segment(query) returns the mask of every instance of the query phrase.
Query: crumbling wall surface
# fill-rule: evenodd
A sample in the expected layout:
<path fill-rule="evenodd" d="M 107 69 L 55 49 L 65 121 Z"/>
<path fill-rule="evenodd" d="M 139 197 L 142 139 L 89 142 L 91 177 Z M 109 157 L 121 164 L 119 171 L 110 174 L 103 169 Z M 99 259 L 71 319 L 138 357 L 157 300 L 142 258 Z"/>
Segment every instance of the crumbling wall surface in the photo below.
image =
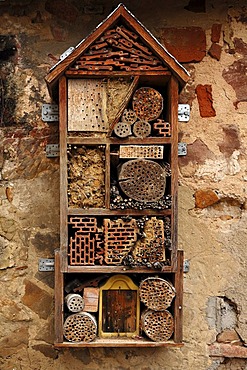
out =
<path fill-rule="evenodd" d="M 53 315 L 54 273 L 38 272 L 38 259 L 53 257 L 54 249 L 59 248 L 59 160 L 46 158 L 45 149 L 47 144 L 58 143 L 58 123 L 46 123 L 41 120 L 41 105 L 50 101 L 44 79 L 49 69 L 69 46 L 74 46 L 108 15 L 117 2 L 103 1 L 94 2 L 89 0 L 84 2 L 66 1 L 6 0 L 0 2 L 0 186 L 0 319 L 0 368 L 6 370 L 95 369 L 182 370 L 243 370 L 247 368 L 245 345 L 247 341 L 246 270 L 246 214 L 246 148 L 247 80 L 246 76 L 247 58 L 247 10 L 245 1 L 165 1 L 126 1 L 125 4 L 188 70 L 192 76 L 181 95 L 180 102 L 191 104 L 191 117 L 189 123 L 179 123 L 179 141 L 187 143 L 187 155 L 179 158 L 179 245 L 185 252 L 185 257 L 190 263 L 190 269 L 184 276 L 184 346 L 180 348 L 117 349 L 107 348 L 57 350 L 53 348 L 54 332 Z"/>

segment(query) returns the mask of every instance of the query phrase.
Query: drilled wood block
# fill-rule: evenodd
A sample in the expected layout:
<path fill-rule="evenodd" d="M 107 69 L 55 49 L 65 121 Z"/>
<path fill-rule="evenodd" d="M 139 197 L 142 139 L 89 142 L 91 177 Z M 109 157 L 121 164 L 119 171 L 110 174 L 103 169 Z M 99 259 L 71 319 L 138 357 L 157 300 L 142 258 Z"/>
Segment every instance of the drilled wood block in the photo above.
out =
<path fill-rule="evenodd" d="M 105 262 L 108 264 L 120 264 L 124 256 L 128 254 L 131 248 L 137 239 L 137 234 L 138 230 L 135 219 L 129 221 L 125 221 L 121 219 L 116 220 L 104 219 L 105 248 Z"/>
<path fill-rule="evenodd" d="M 142 202 L 154 202 L 160 199 L 164 195 L 165 191 L 166 181 L 165 170 L 157 163 L 153 161 L 144 159 L 137 159 L 125 162 L 121 167 L 118 179 L 119 180 L 119 184 L 122 190 L 129 198 Z"/>
<path fill-rule="evenodd" d="M 142 281 L 139 288 L 141 301 L 150 309 L 157 311 L 163 311 L 167 309 L 171 304 L 175 296 L 175 288 L 167 281 L 161 278 L 155 277 L 149 277 Z"/>
<path fill-rule="evenodd" d="M 136 137 L 141 138 L 145 138 L 149 136 L 150 136 L 151 132 L 151 126 L 149 122 L 142 120 L 138 120 L 140 121 L 136 121 L 133 125 L 133 132 Z"/>
<path fill-rule="evenodd" d="M 76 294 L 72 293 L 73 294 L 69 294 L 65 297 L 65 301 L 69 310 L 69 311 L 74 312 L 79 312 L 83 310 L 84 306 L 84 300 L 80 294 Z"/>
<path fill-rule="evenodd" d="M 87 287 L 85 287 L 84 290 L 83 294 L 84 302 L 84 311 L 89 312 L 96 312 L 98 311 L 99 293 L 99 288 Z"/>
<path fill-rule="evenodd" d="M 119 121 L 114 127 L 114 132 L 117 136 L 121 138 L 125 138 L 131 135 L 131 125 L 127 122 L 123 122 Z"/>
<path fill-rule="evenodd" d="M 161 94 L 156 90 L 152 88 L 148 87 L 143 87 L 139 89 L 134 93 L 132 105 L 133 105 L 133 109 L 140 120 L 149 121 L 151 121 L 157 119 L 160 115 L 163 109 L 163 98 Z"/>
<path fill-rule="evenodd" d="M 159 159 L 163 159 L 163 146 L 159 145 L 120 145 L 120 152 L 119 157 L 122 158 L 144 158 L 149 159 L 147 158 Z"/>
<path fill-rule="evenodd" d="M 131 126 L 137 119 L 137 117 L 134 111 L 130 109 L 125 109 L 121 117 L 121 121 L 124 122 L 128 122 Z"/>
<path fill-rule="evenodd" d="M 141 318 L 142 328 L 147 336 L 152 340 L 155 341 L 166 341 L 170 339 L 173 333 L 174 329 L 174 322 L 173 317 L 169 311 L 157 311 L 147 310 L 142 313 Z"/>
<path fill-rule="evenodd" d="M 105 84 L 100 79 L 68 79 L 68 131 L 99 132 L 107 132 L 108 128 L 108 121 L 106 113 L 107 97 Z"/>
<path fill-rule="evenodd" d="M 64 337 L 69 341 L 74 342 L 88 342 L 92 341 L 96 338 L 97 330 L 97 323 L 95 318 L 91 314 L 84 312 L 80 312 L 82 313 L 79 313 L 68 316 L 64 323 L 63 329 L 64 333 Z"/>

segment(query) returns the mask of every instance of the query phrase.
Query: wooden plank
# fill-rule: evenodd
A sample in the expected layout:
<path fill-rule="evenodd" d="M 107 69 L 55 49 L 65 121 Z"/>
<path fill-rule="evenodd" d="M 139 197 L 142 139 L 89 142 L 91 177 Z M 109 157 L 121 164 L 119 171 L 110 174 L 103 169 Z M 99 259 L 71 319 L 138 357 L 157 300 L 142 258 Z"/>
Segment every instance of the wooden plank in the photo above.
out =
<path fill-rule="evenodd" d="M 124 110 L 127 106 L 135 90 L 138 85 L 139 80 L 139 76 L 135 76 L 130 86 L 125 98 L 121 104 L 118 112 L 116 115 L 115 119 L 111 122 L 109 126 L 109 130 L 107 135 L 108 137 L 112 135 L 111 134 L 113 130 L 115 125 L 119 120 Z"/>
<path fill-rule="evenodd" d="M 71 215 L 76 215 L 81 216 L 79 215 L 92 216 L 117 216 L 121 214 L 121 216 L 125 216 L 129 215 L 134 216 L 144 216 L 142 215 L 151 216 L 167 216 L 171 215 L 171 210 L 167 209 L 161 210 L 154 210 L 150 209 L 144 210 L 129 209 L 119 210 L 114 210 L 97 208 L 89 209 L 73 208 L 69 208 L 68 210 L 68 214 Z"/>
<path fill-rule="evenodd" d="M 67 219 L 67 213 L 68 205 L 67 190 L 68 186 L 67 179 L 67 140 L 66 142 L 67 134 L 67 82 L 65 77 L 62 77 L 59 82 L 59 123 L 60 145 L 60 245 L 62 258 L 61 267 L 62 271 L 66 272 L 67 266 L 67 254 L 68 242 Z"/>
<path fill-rule="evenodd" d="M 107 144 L 122 145 L 128 145 L 133 144 L 131 145 L 137 144 L 135 145 L 142 144 L 140 145 L 151 144 L 170 144 L 171 142 L 171 138 L 155 137 L 150 137 L 139 139 L 141 138 L 133 138 L 119 139 L 115 138 L 97 137 L 76 137 L 69 136 L 67 139 L 68 144 L 87 145 L 103 145 Z"/>
<path fill-rule="evenodd" d="M 148 268 L 142 267 L 134 267 L 134 268 L 126 266 L 121 265 L 117 266 L 106 266 L 97 265 L 93 266 L 68 266 L 68 272 L 71 273 L 94 273 L 92 274 L 99 273 L 109 274 L 112 273 L 126 273 L 130 274 L 135 273 L 145 273 L 150 274 L 154 273 L 156 274 L 159 272 L 166 273 L 170 273 L 175 271 L 169 266 L 163 266 L 161 271 L 157 269 Z"/>
<path fill-rule="evenodd" d="M 171 184 L 172 206 L 171 233 L 172 245 L 172 254 L 171 258 L 172 266 L 176 268 L 177 240 L 177 235 L 178 231 L 177 227 L 178 223 L 178 201 L 177 197 L 178 191 L 178 83 L 176 79 L 172 76 L 169 82 L 168 87 L 168 120 L 171 125 L 171 136 L 172 140 L 171 149 Z"/>
<path fill-rule="evenodd" d="M 55 299 L 55 345 L 63 342 L 63 307 L 64 301 L 63 296 L 64 286 L 63 273 L 61 273 L 61 258 L 59 250 L 55 250 L 55 287 L 54 291 Z"/>
<path fill-rule="evenodd" d="M 96 312 L 98 311 L 99 295 L 99 288 L 93 287 L 85 287 L 83 293 L 84 304 L 84 308 L 83 310 L 87 312 Z"/>
<path fill-rule="evenodd" d="M 182 328 L 183 312 L 183 251 L 179 250 L 177 256 L 178 254 L 178 263 L 177 270 L 175 274 L 175 280 L 174 285 L 176 292 L 176 296 L 174 304 L 174 340 L 177 344 L 182 342 L 183 332 Z"/>
<path fill-rule="evenodd" d="M 185 344 L 181 343 L 175 343 L 174 341 L 160 342 L 155 342 L 147 340 L 136 338 L 138 339 L 130 339 L 132 338 L 124 339 L 107 339 L 97 338 L 95 341 L 87 343 L 74 343 L 66 342 L 54 344 L 56 348 L 72 348 L 95 347 L 125 347 L 129 348 L 134 347 L 158 347 L 179 348 L 183 346 Z"/>
<path fill-rule="evenodd" d="M 105 154 L 105 205 L 108 210 L 110 207 L 110 186 L 111 188 L 110 179 L 110 145 L 108 144 L 106 145 Z"/>
<path fill-rule="evenodd" d="M 120 77 L 129 76 L 130 72 L 126 71 L 67 71 L 66 70 L 65 75 L 70 78 L 78 78 L 88 76 L 106 77 L 112 76 L 116 77 Z M 131 75 L 136 76 L 149 76 L 147 75 L 154 76 L 158 76 L 156 75 L 163 76 L 171 76 L 171 72 L 169 71 L 154 71 L 148 70 L 150 71 L 132 71 L 131 70 Z"/>

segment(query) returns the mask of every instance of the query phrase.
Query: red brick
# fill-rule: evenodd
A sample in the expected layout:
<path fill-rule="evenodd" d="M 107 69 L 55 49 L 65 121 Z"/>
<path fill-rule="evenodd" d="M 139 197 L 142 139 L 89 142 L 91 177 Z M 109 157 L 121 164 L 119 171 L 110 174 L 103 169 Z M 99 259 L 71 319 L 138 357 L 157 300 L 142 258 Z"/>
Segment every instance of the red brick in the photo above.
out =
<path fill-rule="evenodd" d="M 209 189 L 203 189 L 205 190 L 200 190 L 196 191 L 194 195 L 195 199 L 195 206 L 202 209 L 214 204 L 218 202 L 219 200 L 219 198 L 217 194 L 213 190 Z"/>
<path fill-rule="evenodd" d="M 196 90 L 197 98 L 198 100 L 200 113 L 201 117 L 213 117 L 217 115 L 213 106 L 212 89 L 211 85 L 203 85 L 199 84 L 201 85 L 197 85 Z"/>
<path fill-rule="evenodd" d="M 222 343 L 230 343 L 236 345 L 242 344 L 241 343 L 241 341 L 236 331 L 234 330 L 226 329 L 228 330 L 225 330 L 217 336 L 217 342 Z"/>
<path fill-rule="evenodd" d="M 215 158 L 214 154 L 202 140 L 198 139 L 197 139 L 192 143 L 187 145 L 187 155 L 185 156 L 179 156 L 179 165 L 182 167 L 186 166 L 191 162 L 197 164 L 203 164 L 208 159 L 213 159 Z"/>
<path fill-rule="evenodd" d="M 211 41 L 214 43 L 218 43 L 220 39 L 222 25 L 220 24 L 213 24 L 211 30 Z"/>
<path fill-rule="evenodd" d="M 221 56 L 222 47 L 220 45 L 216 43 L 212 43 L 212 44 L 208 52 L 209 55 L 213 58 L 219 61 Z"/>
<path fill-rule="evenodd" d="M 184 63 L 195 62 L 199 62 L 203 59 L 206 54 L 206 37 L 205 33 L 203 29 L 199 27 L 195 27 L 191 27 L 177 28 L 165 28 L 161 29 L 161 41 L 167 49 L 179 62 Z"/>
<path fill-rule="evenodd" d="M 209 346 L 209 355 L 213 357 L 217 357 L 236 358 L 247 358 L 247 347 L 239 346 L 228 344 L 218 343 L 214 343 Z"/>

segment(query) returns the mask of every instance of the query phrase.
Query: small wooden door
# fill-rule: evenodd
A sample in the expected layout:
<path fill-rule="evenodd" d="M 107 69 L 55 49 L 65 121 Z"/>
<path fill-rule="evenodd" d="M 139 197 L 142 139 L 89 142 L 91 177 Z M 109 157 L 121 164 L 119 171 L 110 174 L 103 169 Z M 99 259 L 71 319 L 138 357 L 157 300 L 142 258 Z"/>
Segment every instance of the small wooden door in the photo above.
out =
<path fill-rule="evenodd" d="M 138 288 L 129 277 L 122 275 L 115 275 L 108 280 L 105 285 L 100 288 L 100 297 L 99 320 L 99 337 L 130 336 L 137 335 L 138 333 L 140 312 L 138 292 Z"/>

